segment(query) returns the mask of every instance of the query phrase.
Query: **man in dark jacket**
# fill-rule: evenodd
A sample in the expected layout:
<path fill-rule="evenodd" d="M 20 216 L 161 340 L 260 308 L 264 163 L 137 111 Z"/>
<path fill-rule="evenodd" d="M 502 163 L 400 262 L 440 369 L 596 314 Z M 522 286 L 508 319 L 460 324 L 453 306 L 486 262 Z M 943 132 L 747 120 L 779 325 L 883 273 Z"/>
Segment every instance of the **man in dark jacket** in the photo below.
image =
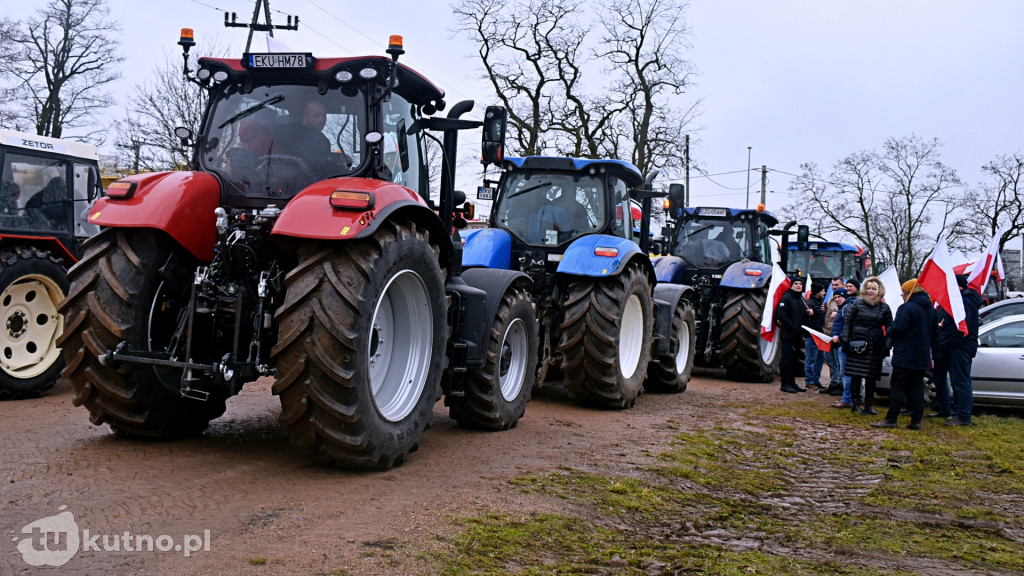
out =
<path fill-rule="evenodd" d="M 896 428 L 901 408 L 905 399 L 909 407 L 911 419 L 908 429 L 920 430 L 923 413 L 923 387 L 924 375 L 931 365 L 931 351 L 937 343 L 935 311 L 927 294 L 918 284 L 916 278 L 903 284 L 904 304 L 898 308 L 891 327 L 886 334 L 893 344 L 892 369 L 890 384 L 889 408 L 884 420 L 870 424 L 880 428 Z"/>
<path fill-rule="evenodd" d="M 785 292 L 776 310 L 777 322 L 780 328 L 779 332 L 781 351 L 780 369 L 781 391 L 789 393 L 803 392 L 807 389 L 798 386 L 795 381 L 798 364 L 798 349 L 804 333 L 801 327 L 809 309 L 802 297 L 803 282 L 798 275 L 790 278 L 791 283 L 790 289 Z"/>
<path fill-rule="evenodd" d="M 812 336 L 805 331 L 805 361 L 804 365 L 805 387 L 823 388 L 820 382 L 821 373 L 825 360 L 825 352 L 818 348 Z M 825 319 L 825 307 L 823 299 L 827 287 L 817 282 L 811 282 L 811 296 L 805 301 L 809 308 L 809 313 L 805 316 L 803 324 L 808 327 L 819 332 L 823 332 Z"/>
<path fill-rule="evenodd" d="M 979 309 L 983 303 L 980 293 L 968 287 L 968 278 L 963 275 L 957 275 L 957 281 L 962 298 L 966 317 L 967 334 L 961 333 L 950 317 L 945 320 L 941 332 L 949 337 L 949 378 L 953 393 L 952 411 L 954 415 L 944 423 L 948 426 L 968 426 L 972 424 L 973 398 L 973 389 L 971 375 L 971 367 L 978 348 L 978 337 L 980 322 Z M 944 326 L 948 323 L 951 328 Z"/>

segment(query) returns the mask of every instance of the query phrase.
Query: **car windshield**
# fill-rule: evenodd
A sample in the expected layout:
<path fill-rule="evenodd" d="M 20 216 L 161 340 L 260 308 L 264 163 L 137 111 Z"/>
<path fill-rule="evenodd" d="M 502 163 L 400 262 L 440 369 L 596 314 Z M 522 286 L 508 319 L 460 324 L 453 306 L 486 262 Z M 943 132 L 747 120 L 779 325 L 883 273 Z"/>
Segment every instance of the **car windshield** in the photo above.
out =
<path fill-rule="evenodd" d="M 574 174 L 517 172 L 504 179 L 498 203 L 495 210 L 497 224 L 529 244 L 553 246 L 563 244 L 581 236 L 602 229 L 606 218 L 604 187 L 602 179 L 596 176 Z"/>
<path fill-rule="evenodd" d="M 244 94 L 235 86 L 228 86 L 220 93 L 209 118 L 209 127 L 201 157 L 202 167 L 221 176 L 224 182 L 238 193 L 250 197 L 290 197 L 310 183 L 354 172 L 360 164 L 367 123 L 367 107 L 363 92 L 353 89 L 345 92 L 335 89 L 321 95 L 315 86 L 263 84 Z"/>
<path fill-rule="evenodd" d="M 694 266 L 705 268 L 711 267 L 716 268 L 732 262 L 738 261 L 750 254 L 751 248 L 750 223 L 711 218 L 699 218 L 687 219 L 679 229 L 673 255 L 679 256 Z"/>
<path fill-rule="evenodd" d="M 794 272 L 798 270 L 804 274 L 809 274 L 813 278 L 850 278 L 856 276 L 856 260 L 855 253 L 849 252 L 826 250 L 790 250 L 787 264 L 788 272 Z"/>

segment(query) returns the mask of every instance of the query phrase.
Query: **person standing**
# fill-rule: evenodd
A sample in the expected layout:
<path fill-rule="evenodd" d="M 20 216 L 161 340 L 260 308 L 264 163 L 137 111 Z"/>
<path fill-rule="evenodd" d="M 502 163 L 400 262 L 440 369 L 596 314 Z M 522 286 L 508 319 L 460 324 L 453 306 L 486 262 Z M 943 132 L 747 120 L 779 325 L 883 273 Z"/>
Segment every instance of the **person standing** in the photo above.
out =
<path fill-rule="evenodd" d="M 944 423 L 948 426 L 970 426 L 972 422 L 973 400 L 973 389 L 971 375 L 971 367 L 978 348 L 978 332 L 980 324 L 979 309 L 983 302 L 980 294 L 968 286 L 968 278 L 964 275 L 957 275 L 956 279 L 961 293 L 966 318 L 967 334 L 962 333 L 954 326 L 949 351 L 949 378 L 953 393 L 952 411 L 953 416 Z M 946 318 L 943 322 L 953 325 L 953 318 Z"/>
<path fill-rule="evenodd" d="M 825 359 L 825 352 L 818 348 L 813 337 L 805 331 L 805 351 L 804 374 L 805 379 L 804 386 L 808 389 L 812 388 L 824 389 L 820 382 L 821 374 Z M 804 302 L 808 309 L 803 324 L 809 328 L 820 332 L 824 331 L 825 309 L 823 299 L 827 287 L 817 282 L 811 282 L 811 296 Z"/>
<path fill-rule="evenodd" d="M 936 310 L 937 324 L 935 328 L 938 335 L 938 344 L 933 354 L 932 378 L 935 394 L 932 407 L 935 411 L 926 415 L 927 418 L 944 418 L 949 419 L 952 415 L 951 396 L 948 377 L 950 358 L 950 351 L 953 341 L 953 335 L 960 333 L 944 309 L 940 307 Z"/>
<path fill-rule="evenodd" d="M 796 276 L 790 278 L 791 282 L 790 288 L 783 294 L 776 310 L 776 316 L 779 327 L 779 333 L 781 349 L 780 374 L 781 385 L 780 390 L 787 393 L 805 392 L 806 389 L 798 386 L 795 381 L 798 359 L 798 349 L 804 332 L 801 327 L 808 309 L 802 295 L 803 289 L 803 282 L 800 277 Z"/>
<path fill-rule="evenodd" d="M 920 430 L 923 413 L 924 375 L 931 366 L 931 350 L 937 347 L 937 337 L 935 313 L 929 297 L 914 278 L 902 284 L 905 305 L 899 307 L 887 335 L 892 342 L 892 369 L 888 412 L 883 420 L 870 425 L 879 428 L 895 428 L 904 400 L 909 406 L 911 421 L 907 429 Z"/>
<path fill-rule="evenodd" d="M 870 277 L 864 281 L 861 292 L 861 297 L 847 307 L 844 323 L 842 342 L 847 357 L 844 376 L 850 377 L 851 389 L 852 411 L 864 415 L 877 415 L 872 406 L 875 393 L 875 384 L 880 377 L 882 361 L 888 354 L 884 332 L 892 325 L 892 314 L 888 305 L 883 301 L 884 287 L 878 277 Z M 861 384 L 864 383 L 863 406 L 861 406 Z"/>
<path fill-rule="evenodd" d="M 842 379 L 842 371 L 838 359 L 839 346 L 833 346 L 829 351 L 824 353 L 825 363 L 830 367 L 829 386 L 819 391 L 820 394 L 841 395 L 843 390 Z M 835 278 L 831 281 L 833 293 L 826 305 L 822 332 L 830 336 L 838 313 L 839 307 L 835 295 L 841 288 L 846 293 L 843 282 L 841 278 Z"/>

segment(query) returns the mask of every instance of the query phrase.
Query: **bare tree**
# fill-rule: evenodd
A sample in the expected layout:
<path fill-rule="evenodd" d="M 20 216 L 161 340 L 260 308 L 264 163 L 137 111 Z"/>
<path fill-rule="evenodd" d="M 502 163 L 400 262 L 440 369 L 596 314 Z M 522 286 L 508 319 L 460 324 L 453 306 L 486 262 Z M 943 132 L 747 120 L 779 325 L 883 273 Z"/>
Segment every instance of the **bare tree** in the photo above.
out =
<path fill-rule="evenodd" d="M 47 6 L 16 28 L 9 39 L 10 45 L 4 46 L 16 55 L 14 59 L 0 62 L 4 75 L 14 79 L 13 90 L 29 103 L 30 110 L 23 112 L 31 117 L 37 134 L 59 138 L 67 128 L 83 128 L 94 125 L 93 117 L 101 110 L 112 105 L 114 101 L 104 90 L 107 84 L 120 77 L 115 66 L 123 60 L 117 53 L 117 43 L 111 41 L 119 30 L 117 23 L 109 20 L 105 0 L 50 0 Z M 96 138 L 95 129 L 90 135 Z"/>
<path fill-rule="evenodd" d="M 1024 234 L 1024 155 L 1018 152 L 1013 155 L 1002 155 L 981 167 L 983 172 L 989 177 L 989 181 L 982 184 L 964 198 L 965 220 L 971 224 L 965 227 L 963 241 L 957 246 L 966 252 L 977 251 L 979 246 L 986 246 L 990 238 L 999 230 L 1003 230 L 999 245 L 1001 251 L 1008 241 Z"/>
<path fill-rule="evenodd" d="M 607 61 L 615 79 L 610 90 L 611 107 L 625 112 L 619 116 L 621 136 L 626 137 L 632 161 L 646 177 L 652 170 L 678 169 L 682 163 L 681 149 L 686 128 L 694 119 L 699 101 L 682 110 L 674 105 L 674 98 L 683 95 L 691 84 L 695 71 L 693 64 L 682 56 L 682 51 L 689 46 L 687 38 L 689 30 L 683 17 L 686 4 L 677 0 L 610 0 L 599 8 L 600 21 L 604 31 L 599 56 Z"/>

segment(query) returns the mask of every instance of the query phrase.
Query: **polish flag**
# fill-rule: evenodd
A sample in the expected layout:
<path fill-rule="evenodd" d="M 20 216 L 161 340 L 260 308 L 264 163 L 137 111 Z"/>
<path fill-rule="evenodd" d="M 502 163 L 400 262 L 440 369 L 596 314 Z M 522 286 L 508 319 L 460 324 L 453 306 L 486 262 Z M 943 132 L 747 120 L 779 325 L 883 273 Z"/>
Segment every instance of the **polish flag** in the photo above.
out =
<path fill-rule="evenodd" d="M 768 291 L 768 297 L 765 303 L 765 307 L 762 313 L 762 319 L 760 331 L 761 337 L 769 342 L 773 342 L 776 331 L 775 316 L 775 311 L 780 301 L 786 290 L 790 288 L 791 282 L 779 265 L 775 262 L 773 269 Z"/>
<path fill-rule="evenodd" d="M 809 332 L 814 341 L 815 345 L 822 351 L 826 352 L 830 351 L 832 343 L 831 341 L 831 337 L 819 331 L 813 329 L 807 326 L 802 326 L 803 329 Z"/>
<path fill-rule="evenodd" d="M 812 279 L 809 273 L 805 283 L 804 299 L 807 300 L 812 296 Z"/>
<path fill-rule="evenodd" d="M 999 255 L 998 253 L 999 241 L 1002 235 L 1002 231 L 998 229 L 990 241 L 986 253 L 977 260 L 968 279 L 968 286 L 980 293 L 984 291 Z"/>
<path fill-rule="evenodd" d="M 952 318 L 961 332 L 966 335 L 968 331 L 964 306 L 950 261 L 945 236 L 942 236 L 932 253 L 925 262 L 922 270 L 918 277 L 918 283 Z"/>
<path fill-rule="evenodd" d="M 890 265 L 887 269 L 878 276 L 884 288 L 885 292 L 883 300 L 890 308 L 893 318 L 895 318 L 896 312 L 899 307 L 903 302 L 902 295 L 902 284 L 899 279 L 895 266 Z"/>

